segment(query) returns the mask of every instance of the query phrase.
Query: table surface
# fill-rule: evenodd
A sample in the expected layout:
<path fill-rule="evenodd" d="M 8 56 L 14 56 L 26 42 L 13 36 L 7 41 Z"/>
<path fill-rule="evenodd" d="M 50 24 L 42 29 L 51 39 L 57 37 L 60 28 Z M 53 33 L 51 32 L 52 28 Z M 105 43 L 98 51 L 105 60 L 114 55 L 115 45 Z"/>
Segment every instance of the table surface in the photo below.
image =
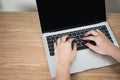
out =
<path fill-rule="evenodd" d="M 46 57 L 43 44 L 39 22 L 38 14 L 35 12 L 0 12 L 0 80 L 54 80 L 54 78 L 51 78 L 49 74 L 49 71 Z M 80 73 L 78 73 L 71 75 L 72 80 L 120 80 L 120 64 L 115 64 L 117 65 L 114 65 L 98 69 L 85 71 Z M 116 38 L 120 45 L 120 13 L 110 13 L 108 14 L 107 15 L 107 20 L 109 23 Z"/>

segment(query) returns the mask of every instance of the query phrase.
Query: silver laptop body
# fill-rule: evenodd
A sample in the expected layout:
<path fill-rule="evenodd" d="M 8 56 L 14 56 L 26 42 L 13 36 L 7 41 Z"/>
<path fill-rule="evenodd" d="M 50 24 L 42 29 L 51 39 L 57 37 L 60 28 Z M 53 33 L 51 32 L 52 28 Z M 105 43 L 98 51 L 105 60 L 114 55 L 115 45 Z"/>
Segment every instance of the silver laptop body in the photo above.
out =
<path fill-rule="evenodd" d="M 108 56 L 101 55 L 97 53 L 96 53 L 91 50 L 87 48 L 88 49 L 78 50 L 77 53 L 75 60 L 72 62 L 70 70 L 70 73 L 74 73 L 81 72 L 86 70 L 98 68 L 110 65 L 117 63 L 112 57 Z M 45 33 L 42 28 L 42 32 L 43 32 L 42 35 L 44 43 L 44 45 L 45 49 L 48 62 L 48 64 L 50 72 L 51 77 L 55 77 L 56 75 L 55 70 L 56 70 L 55 66 L 56 68 L 55 61 L 55 56 L 51 56 L 50 53 L 48 44 L 47 39 L 46 37 L 49 36 L 60 34 L 64 33 L 71 32 L 79 30 L 87 29 L 89 28 L 98 27 L 104 25 L 106 26 L 113 41 L 114 45 L 118 46 L 118 44 L 113 34 L 111 29 L 110 29 L 109 25 L 106 20 L 104 20 L 100 22 L 96 22 L 95 24 L 89 24 L 85 25 L 77 26 L 71 28 L 56 30 L 55 28 L 55 31 L 51 31 L 51 30 L 47 32 L 45 30 Z M 45 3 L 45 0 L 44 1 L 40 0 L 41 1 L 37 0 L 38 9 L 40 18 L 41 21 L 44 17 L 45 19 L 45 17 L 40 16 L 43 15 L 42 12 L 43 7 L 42 9 L 40 8 L 44 6 L 42 4 L 46 3 L 48 6 L 48 3 L 50 4 L 49 0 L 47 3 L 47 0 Z M 91 2 L 96 2 L 96 4 L 99 4 L 101 2 L 103 10 L 104 10 L 105 6 L 104 5 L 104 2 L 106 1 L 102 0 L 99 2 L 98 0 L 98 3 L 94 0 Z M 41 22 L 41 29 L 42 27 L 43 29 L 43 25 L 42 23 L 46 20 L 42 21 Z M 46 18 L 51 18 L 49 16 L 47 17 L 46 15 Z M 69 0 L 67 0 L 68 2 L 69 4 Z M 43 8 L 46 9 L 47 11 L 47 8 Z M 57 3 L 55 0 L 54 3 L 56 2 Z M 80 1 L 81 2 L 84 0 Z M 99 14 L 101 14 L 100 12 Z M 61 4 L 62 6 L 62 3 Z M 74 18 L 74 15 L 73 16 Z"/>

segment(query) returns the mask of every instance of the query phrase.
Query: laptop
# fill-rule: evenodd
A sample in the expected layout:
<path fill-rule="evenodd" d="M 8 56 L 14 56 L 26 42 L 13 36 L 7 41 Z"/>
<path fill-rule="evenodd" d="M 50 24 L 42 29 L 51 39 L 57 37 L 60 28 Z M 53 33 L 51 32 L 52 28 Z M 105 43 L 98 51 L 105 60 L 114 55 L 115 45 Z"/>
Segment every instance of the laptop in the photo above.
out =
<path fill-rule="evenodd" d="M 72 62 L 70 70 L 70 73 L 76 73 L 91 69 L 99 68 L 110 65 L 115 64 L 116 62 L 112 57 L 108 56 L 101 55 L 91 50 L 87 47 L 85 45 L 86 42 L 91 42 L 89 43 L 95 44 L 95 42 L 91 41 L 83 41 L 82 38 L 83 38 L 85 33 L 93 29 L 98 29 L 102 31 L 111 41 L 114 45 L 118 46 L 118 44 L 107 21 L 106 20 L 105 1 L 106 0 L 36 0 L 37 4 L 40 21 L 42 31 L 42 35 L 47 58 L 51 77 L 55 77 L 56 75 L 55 67 L 56 67 L 55 63 L 55 59 L 54 48 L 53 43 L 60 37 L 67 34 L 70 38 L 71 37 L 75 38 L 74 42 L 77 43 L 77 54 L 75 60 Z"/>

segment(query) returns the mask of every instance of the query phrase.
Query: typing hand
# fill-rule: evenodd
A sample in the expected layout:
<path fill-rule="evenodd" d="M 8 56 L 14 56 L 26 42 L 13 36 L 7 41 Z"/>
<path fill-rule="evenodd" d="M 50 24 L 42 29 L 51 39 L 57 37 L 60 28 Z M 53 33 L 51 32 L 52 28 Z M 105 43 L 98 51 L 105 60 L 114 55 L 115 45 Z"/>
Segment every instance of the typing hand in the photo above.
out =
<path fill-rule="evenodd" d="M 77 48 L 76 44 L 73 45 L 73 49 L 72 46 L 72 41 L 75 39 L 72 38 L 67 40 L 68 36 L 67 34 L 66 36 L 64 36 L 58 39 L 57 42 L 54 43 L 55 57 L 56 62 L 56 66 L 60 65 L 62 67 L 69 67 L 74 58 L 76 54 L 76 50 Z"/>
<path fill-rule="evenodd" d="M 85 40 L 91 40 L 97 43 L 95 44 L 97 45 L 93 45 L 89 43 L 85 43 L 87 44 L 85 45 L 94 51 L 100 54 L 107 55 L 111 55 L 112 54 L 114 50 L 116 50 L 117 47 L 103 34 L 100 30 L 92 30 L 86 33 L 84 38 L 82 39 Z M 93 36 L 88 36 L 91 35 Z"/>

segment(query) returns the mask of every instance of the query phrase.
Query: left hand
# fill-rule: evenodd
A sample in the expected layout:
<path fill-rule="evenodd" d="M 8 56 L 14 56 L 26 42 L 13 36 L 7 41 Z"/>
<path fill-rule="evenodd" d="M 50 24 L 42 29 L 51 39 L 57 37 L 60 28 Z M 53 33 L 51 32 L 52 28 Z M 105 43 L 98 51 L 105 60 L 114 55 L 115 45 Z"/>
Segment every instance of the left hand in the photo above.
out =
<path fill-rule="evenodd" d="M 72 42 L 74 39 L 73 38 L 69 39 L 66 41 L 66 40 L 68 37 L 68 35 L 66 35 L 60 38 L 54 43 L 55 57 L 56 62 L 56 66 L 60 66 L 59 65 L 62 67 L 66 67 L 64 66 L 69 67 L 74 58 L 76 54 L 77 47 L 75 43 L 73 46 L 73 49 L 72 46 Z"/>

